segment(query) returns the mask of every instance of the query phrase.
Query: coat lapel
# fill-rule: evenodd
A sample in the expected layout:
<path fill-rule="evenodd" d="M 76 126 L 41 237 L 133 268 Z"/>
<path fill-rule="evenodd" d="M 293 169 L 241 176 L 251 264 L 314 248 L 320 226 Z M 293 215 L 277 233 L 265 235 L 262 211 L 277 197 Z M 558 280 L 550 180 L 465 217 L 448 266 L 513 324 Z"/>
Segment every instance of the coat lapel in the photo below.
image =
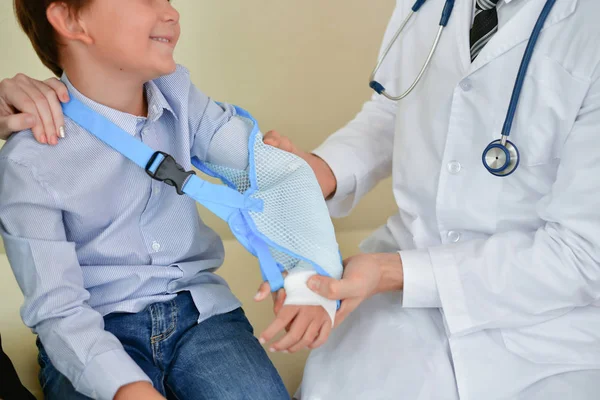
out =
<path fill-rule="evenodd" d="M 476 59 L 467 70 L 469 75 L 480 69 L 489 63 L 530 38 L 536 23 L 546 3 L 546 0 L 529 0 L 527 4 L 512 18 L 503 26 L 498 31 L 484 48 Z M 544 30 L 568 17 L 575 11 L 577 4 L 577 0 L 557 0 L 544 26 Z M 526 1 L 524 0 L 512 0 L 515 1 Z"/>

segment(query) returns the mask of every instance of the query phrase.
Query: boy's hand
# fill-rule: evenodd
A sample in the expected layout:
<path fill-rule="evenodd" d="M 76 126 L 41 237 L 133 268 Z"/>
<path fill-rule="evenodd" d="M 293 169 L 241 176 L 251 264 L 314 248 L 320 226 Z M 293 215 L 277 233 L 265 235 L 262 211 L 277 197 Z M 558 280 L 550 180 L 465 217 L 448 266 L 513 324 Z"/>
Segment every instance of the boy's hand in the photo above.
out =
<path fill-rule="evenodd" d="M 274 305 L 273 306 L 273 310 L 275 315 L 277 315 L 283 305 L 286 298 L 286 294 L 285 289 L 281 289 L 276 292 L 272 293 L 271 292 L 269 283 L 266 281 L 261 284 L 257 293 L 254 298 L 255 301 L 260 302 L 264 300 L 268 297 L 269 293 L 271 293 L 273 300 Z"/>
<path fill-rule="evenodd" d="M 148 400 L 167 400 L 148 382 L 142 381 L 144 382 L 135 382 L 124 386 L 119 389 L 115 395 L 114 400 L 137 400 L 141 399 Z"/>
<path fill-rule="evenodd" d="M 322 159 L 314 154 L 303 151 L 297 148 L 289 138 L 281 135 L 275 131 L 269 131 L 264 135 L 263 140 L 264 143 L 296 155 L 306 161 L 313 170 L 318 181 L 324 196 L 326 199 L 332 196 L 336 190 L 337 184 L 336 178 L 328 164 Z"/>
<path fill-rule="evenodd" d="M 321 306 L 304 306 L 286 305 L 282 306 L 275 320 L 261 335 L 259 340 L 263 344 L 269 342 L 281 331 L 285 329 L 288 332 L 283 337 L 268 349 L 272 352 L 279 351 L 293 353 L 307 348 L 314 349 L 319 347 L 326 342 L 332 329 L 332 322 L 326 310 Z"/>

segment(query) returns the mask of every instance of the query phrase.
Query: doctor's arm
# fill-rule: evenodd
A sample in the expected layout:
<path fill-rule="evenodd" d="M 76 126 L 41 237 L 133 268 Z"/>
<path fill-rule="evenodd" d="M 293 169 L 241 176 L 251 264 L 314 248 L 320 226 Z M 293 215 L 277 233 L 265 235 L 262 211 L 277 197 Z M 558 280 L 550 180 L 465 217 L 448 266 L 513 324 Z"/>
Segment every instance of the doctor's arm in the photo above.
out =
<path fill-rule="evenodd" d="M 329 297 L 355 298 L 361 295 L 369 296 L 377 292 L 403 289 L 403 307 L 442 307 L 451 334 L 465 334 L 491 328 L 521 327 L 544 322 L 578 307 L 585 307 L 600 300 L 600 209 L 598 201 L 600 190 L 600 155 L 597 150 L 600 145 L 600 75 L 589 91 L 571 132 L 564 143 L 556 179 L 550 192 L 538 202 L 537 209 L 538 215 L 545 223 L 538 230 L 524 231 L 517 230 L 497 233 L 485 239 L 439 246 L 421 250 L 402 251 L 397 255 L 360 255 L 348 263 L 344 283 L 332 282 L 316 277 L 308 284 L 318 286 L 317 291 Z M 369 275 L 369 279 L 374 282 L 372 291 L 366 290 L 357 278 L 356 270 Z M 384 279 L 381 271 L 396 271 L 392 278 Z M 388 264 L 375 260 L 376 256 L 387 257 Z"/>
<path fill-rule="evenodd" d="M 55 78 L 51 78 L 42 82 L 19 73 L 13 78 L 0 80 L 0 139 L 5 140 L 13 133 L 28 129 L 32 129 L 34 136 L 38 142 L 43 143 L 56 144 L 60 134 L 64 121 L 62 110 L 60 103 L 68 101 L 69 97 L 65 85 Z"/>
<path fill-rule="evenodd" d="M 149 394 L 153 391 L 143 382 L 151 382 L 139 366 L 130 358 L 117 338 L 105 330 L 103 316 L 88 305 L 89 293 L 84 286 L 83 277 L 73 242 L 69 242 L 65 231 L 59 197 L 32 166 L 5 158 L 0 160 L 0 225 L 8 257 L 17 281 L 24 295 L 24 303 L 21 312 L 24 323 L 38 334 L 54 367 L 69 379 L 76 390 L 90 397 L 107 400 L 127 398 L 128 393 L 136 392 Z"/>

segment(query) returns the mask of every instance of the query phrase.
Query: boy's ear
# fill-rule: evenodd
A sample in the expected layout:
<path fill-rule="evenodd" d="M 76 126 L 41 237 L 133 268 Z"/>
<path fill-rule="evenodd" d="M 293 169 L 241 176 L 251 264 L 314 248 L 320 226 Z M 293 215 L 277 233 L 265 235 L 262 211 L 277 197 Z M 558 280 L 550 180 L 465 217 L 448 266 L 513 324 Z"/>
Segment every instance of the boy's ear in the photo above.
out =
<path fill-rule="evenodd" d="M 59 1 L 50 4 L 46 11 L 47 18 L 60 37 L 62 37 L 68 40 L 80 41 L 88 45 L 93 43 L 93 39 L 87 34 L 84 23 L 66 4 Z"/>

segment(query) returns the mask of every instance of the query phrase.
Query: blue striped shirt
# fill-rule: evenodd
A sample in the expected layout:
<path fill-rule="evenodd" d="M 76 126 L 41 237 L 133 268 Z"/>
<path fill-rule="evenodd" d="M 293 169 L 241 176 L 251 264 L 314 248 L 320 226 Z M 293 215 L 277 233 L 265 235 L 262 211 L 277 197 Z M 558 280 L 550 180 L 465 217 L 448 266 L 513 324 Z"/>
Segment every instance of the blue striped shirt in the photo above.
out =
<path fill-rule="evenodd" d="M 29 131 L 13 136 L 0 151 L 0 220 L 9 260 L 25 297 L 21 313 L 24 322 L 38 334 L 56 368 L 70 379 L 76 389 L 89 397 L 112 399 L 119 387 L 131 382 L 149 379 L 125 352 L 120 342 L 104 329 L 103 316 L 115 312 L 136 313 L 152 303 L 170 300 L 180 291 L 189 290 L 200 313 L 200 322 L 212 316 L 230 311 L 241 306 L 223 279 L 213 272 L 223 263 L 224 249 L 219 236 L 199 219 L 195 202 L 186 196 L 178 196 L 174 189 L 148 177 L 144 171 L 67 118 L 65 123 L 66 137 L 55 147 L 38 144 Z M 169 153 L 186 169 L 191 169 L 190 156 L 196 156 L 205 161 L 212 137 L 235 113 L 233 106 L 216 104 L 192 84 L 187 70 L 179 66 L 176 72 L 146 84 L 145 91 L 148 103 L 148 118 L 137 117 L 108 108 L 85 97 L 72 86 L 65 75 L 63 80 L 73 96 L 152 148 Z"/>

